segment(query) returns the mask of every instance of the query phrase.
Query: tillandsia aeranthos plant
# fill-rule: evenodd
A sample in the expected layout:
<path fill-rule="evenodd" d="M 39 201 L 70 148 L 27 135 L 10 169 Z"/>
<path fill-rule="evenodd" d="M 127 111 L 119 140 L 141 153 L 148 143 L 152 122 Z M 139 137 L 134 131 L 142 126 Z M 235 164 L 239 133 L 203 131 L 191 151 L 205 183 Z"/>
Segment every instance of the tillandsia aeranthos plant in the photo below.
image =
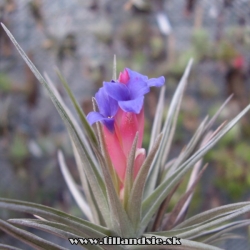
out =
<path fill-rule="evenodd" d="M 228 233 L 232 229 L 250 225 L 250 220 L 231 221 L 236 217 L 250 211 L 250 202 L 243 202 L 221 206 L 196 215 L 190 218 L 185 218 L 195 187 L 206 167 L 201 168 L 203 155 L 214 146 L 240 119 L 250 108 L 250 104 L 230 122 L 225 122 L 214 131 L 210 129 L 230 97 L 210 120 L 207 116 L 201 123 L 191 140 L 176 158 L 169 161 L 169 153 L 175 131 L 176 124 L 182 98 L 192 63 L 192 59 L 188 64 L 171 102 L 165 120 L 163 117 L 165 92 L 164 77 L 149 79 L 145 76 L 127 68 L 121 73 L 117 80 L 115 60 L 113 78 L 110 82 L 105 82 L 93 99 L 93 110 L 86 117 L 59 71 L 57 73 L 69 95 L 81 121 L 82 129 L 64 103 L 48 76 L 43 77 L 38 71 L 7 29 L 3 24 L 3 27 L 21 55 L 37 78 L 45 87 L 64 122 L 70 136 L 83 191 L 81 191 L 68 170 L 62 152 L 57 153 L 62 173 L 72 194 L 84 215 L 85 219 L 79 218 L 55 209 L 41 205 L 22 201 L 0 198 L 0 207 L 33 214 L 36 219 L 10 219 L 6 221 L 0 220 L 0 229 L 37 249 L 66 249 L 26 231 L 18 226 L 27 226 L 42 230 L 66 239 L 81 239 L 113 237 L 121 237 L 120 245 L 110 245 L 102 243 L 95 245 L 78 245 L 86 249 L 215 249 L 221 249 L 215 246 L 217 241 L 235 236 Z M 162 87 L 151 134 L 151 141 L 147 152 L 142 147 L 142 143 L 144 124 L 144 111 L 143 107 L 144 95 L 148 93 L 151 87 Z M 191 173 L 186 191 L 171 211 L 169 211 L 169 202 L 182 180 Z M 161 240 L 167 242 L 160 246 L 156 244 L 131 245 L 127 240 L 132 238 Z M 0 245 L 1 249 L 14 249 L 9 246 Z M 177 245 L 169 245 L 171 238 Z M 94 131 L 92 125 L 97 127 Z"/>

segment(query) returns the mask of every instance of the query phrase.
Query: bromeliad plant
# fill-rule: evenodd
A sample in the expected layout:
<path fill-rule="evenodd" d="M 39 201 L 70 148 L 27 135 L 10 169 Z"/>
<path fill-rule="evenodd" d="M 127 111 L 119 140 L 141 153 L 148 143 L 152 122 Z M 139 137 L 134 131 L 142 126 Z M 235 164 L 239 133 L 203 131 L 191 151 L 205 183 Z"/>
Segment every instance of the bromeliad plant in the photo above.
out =
<path fill-rule="evenodd" d="M 250 224 L 250 220 L 231 221 L 236 217 L 250 211 L 250 202 L 243 202 L 221 206 L 199 214 L 187 219 L 185 218 L 195 187 L 206 167 L 201 168 L 202 158 L 240 119 L 250 108 L 250 104 L 230 122 L 225 122 L 214 131 L 210 129 L 219 114 L 230 98 L 226 101 L 215 115 L 210 120 L 207 116 L 200 125 L 192 138 L 177 158 L 168 161 L 170 148 L 172 143 L 181 102 L 192 62 L 189 62 L 183 76 L 173 97 L 165 119 L 163 114 L 164 108 L 165 87 L 162 88 L 151 135 L 150 145 L 147 153 L 142 147 L 142 143 L 144 123 L 144 112 L 143 107 L 144 95 L 150 91 L 150 87 L 163 87 L 165 81 L 164 77 L 150 79 L 129 69 L 125 69 L 116 81 L 116 71 L 114 62 L 114 72 L 112 81 L 104 83 L 93 99 L 94 111 L 85 116 L 62 75 L 58 72 L 59 76 L 67 91 L 78 114 L 84 130 L 82 130 L 47 76 L 43 77 L 38 71 L 18 44 L 7 28 L 3 25 L 6 32 L 34 74 L 47 90 L 54 104 L 62 118 L 69 133 L 73 148 L 83 191 L 83 193 L 72 177 L 66 165 L 62 151 L 58 153 L 61 170 L 70 190 L 86 219 L 82 219 L 46 206 L 22 201 L 0 198 L 0 207 L 33 214 L 36 219 L 11 219 L 7 221 L 0 220 L 0 229 L 37 249 L 66 249 L 53 243 L 41 238 L 18 227 L 23 226 L 33 227 L 56 235 L 63 238 L 102 238 L 108 236 L 118 236 L 125 238 L 155 237 L 163 239 L 174 236 L 181 239 L 181 245 L 176 246 L 164 245 L 121 245 L 117 246 L 109 245 L 88 245 L 83 247 L 87 249 L 212 249 L 221 249 L 212 245 L 217 241 L 234 235 L 228 233 L 230 230 Z M 171 211 L 169 211 L 169 203 L 182 180 L 190 173 L 189 181 L 186 191 Z M 0 244 L 0 248 L 13 249 L 9 246 L 4 246 Z M 96 123 L 96 131 L 90 126 Z"/>

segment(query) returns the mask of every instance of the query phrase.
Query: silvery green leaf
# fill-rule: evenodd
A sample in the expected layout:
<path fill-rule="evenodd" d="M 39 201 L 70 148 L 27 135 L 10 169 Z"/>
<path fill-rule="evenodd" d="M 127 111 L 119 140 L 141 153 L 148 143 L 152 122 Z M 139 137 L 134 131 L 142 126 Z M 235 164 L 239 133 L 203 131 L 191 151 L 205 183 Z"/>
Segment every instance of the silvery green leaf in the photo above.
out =
<path fill-rule="evenodd" d="M 101 225 L 105 225 L 105 223 L 103 220 L 101 212 L 100 212 L 90 187 L 84 171 L 84 162 L 82 162 L 79 155 L 73 142 L 72 141 L 73 152 L 75 157 L 77 169 L 78 169 L 79 175 L 83 189 L 85 195 L 88 203 L 91 208 L 91 211 L 93 215 L 93 219 L 95 224 Z"/>
<path fill-rule="evenodd" d="M 74 228 L 79 231 L 79 235 L 82 232 L 91 236 L 93 233 L 93 238 L 98 232 L 99 236 L 99 237 L 103 237 L 107 235 L 110 235 L 110 230 L 104 227 L 94 224 L 90 222 L 63 212 L 56 209 L 41 205 L 33 203 L 15 200 L 7 199 L 0 198 L 0 207 L 21 212 L 23 212 L 37 215 L 45 219 L 47 219 L 55 221 L 59 223 L 62 223 Z"/>
<path fill-rule="evenodd" d="M 0 219 L 0 229 L 4 230 L 3 231 L 25 243 L 35 248 L 36 249 L 57 250 L 67 250 L 67 249 L 48 241 L 24 230 L 16 227 L 7 222 L 4 221 Z"/>
<path fill-rule="evenodd" d="M 19 225 L 24 226 L 26 226 L 42 230 L 55 235 L 57 236 L 68 240 L 70 238 L 96 238 L 96 239 L 100 236 L 97 234 L 96 236 L 92 236 L 81 234 L 82 235 L 77 235 L 78 231 L 64 224 L 51 222 L 49 221 L 43 221 L 31 219 L 12 219 L 7 221 L 11 222 L 10 223 Z M 101 245 L 94 245 L 88 244 L 90 245 L 84 245 L 84 248 L 92 250 L 99 250 L 103 249 L 110 250 L 122 250 L 125 248 L 121 246 L 105 245 L 99 246 Z"/>
<path fill-rule="evenodd" d="M 63 84 L 65 89 L 66 90 L 68 94 L 81 121 L 87 134 L 91 140 L 91 141 L 96 147 L 98 144 L 98 142 L 94 132 L 92 128 L 89 124 L 84 113 L 72 92 L 66 80 L 58 69 L 57 68 L 56 72 L 59 78 Z"/>
<path fill-rule="evenodd" d="M 218 238 L 216 237 L 225 233 L 241 227 L 248 226 L 250 225 L 250 220 L 239 220 L 241 221 L 237 221 L 220 225 L 214 228 L 207 230 L 204 231 L 196 235 L 191 238 L 192 240 L 195 239 L 196 241 L 200 241 L 209 243 L 211 241 L 207 240 L 212 237 L 212 239 L 214 239 Z"/>
<path fill-rule="evenodd" d="M 232 204 L 228 205 L 219 207 L 209 210 L 197 215 L 192 217 L 189 219 L 178 225 L 174 228 L 168 231 L 164 231 L 154 232 L 154 234 L 168 237 L 175 236 L 180 237 L 180 235 L 182 235 L 186 233 L 189 233 L 191 230 L 196 229 L 199 225 L 203 225 L 207 223 L 208 222 L 210 222 L 227 215 L 233 214 L 234 210 L 245 207 L 245 206 L 250 205 L 250 202 L 243 202 L 241 203 Z M 237 224 L 239 222 L 232 222 Z M 228 224 L 224 224 L 225 227 Z M 217 225 L 220 226 L 220 224 Z"/>
<path fill-rule="evenodd" d="M 141 229 L 143 232 L 151 218 L 158 209 L 161 204 L 171 190 L 184 176 L 194 165 L 199 159 L 205 155 L 205 153 L 213 147 L 242 117 L 250 108 L 249 104 L 244 110 L 239 113 L 236 117 L 221 129 L 205 146 L 200 149 L 195 153 L 178 168 L 169 181 L 167 180 L 162 183 L 153 191 L 149 197 L 144 200 L 143 205 L 143 218 L 141 224 Z"/>
<path fill-rule="evenodd" d="M 171 200 L 173 196 L 176 192 L 181 183 L 181 180 L 171 191 L 166 198 L 162 203 L 155 217 L 155 220 L 152 228 L 151 230 L 150 223 L 148 227 L 147 226 L 147 231 L 154 231 L 152 232 L 159 231 L 161 227 L 162 228 L 163 221 L 164 221 L 169 217 L 170 213 L 166 214 L 167 209 Z M 165 220 L 164 219 L 165 216 Z"/>
<path fill-rule="evenodd" d="M 61 96 L 53 83 L 47 74 L 45 72 L 45 79 L 47 82 L 48 86 L 55 97 L 58 101 L 62 107 L 62 108 L 68 116 L 73 125 L 77 132 L 88 153 L 89 157 L 90 157 L 94 164 L 94 166 L 98 167 L 98 165 L 95 157 L 89 145 L 88 141 L 86 137 L 72 113 L 65 104 Z M 99 171 L 97 170 L 94 171 L 98 174 L 99 174 Z M 101 180 L 101 176 L 97 177 Z M 72 142 L 72 146 L 74 144 L 73 140 Z"/>
<path fill-rule="evenodd" d="M 198 175 L 192 184 L 189 188 L 179 200 L 171 212 L 163 228 L 163 230 L 167 230 L 172 228 L 175 224 L 178 218 L 178 215 L 186 201 L 190 196 L 193 192 L 196 187 L 197 184 L 205 170 L 206 170 L 207 165 L 207 163 L 199 173 Z"/>
<path fill-rule="evenodd" d="M 166 162 L 168 158 L 169 153 L 171 148 L 172 143 L 176 129 L 177 122 L 180 109 L 181 105 L 182 96 L 181 95 L 180 100 L 176 105 L 174 113 L 172 118 L 167 117 L 167 120 L 172 120 L 171 123 L 170 127 L 169 125 L 169 132 L 166 128 L 166 130 L 168 134 L 166 142 L 166 144 L 164 144 L 165 148 L 163 152 L 164 152 L 161 159 L 160 165 L 163 166 Z M 183 96 L 184 88 L 183 90 L 182 94 Z M 171 104 L 170 107 L 171 109 Z M 168 129 L 168 126 L 166 126 L 167 127 Z"/>
<path fill-rule="evenodd" d="M 1 244 L 0 242 L 0 249 L 3 250 L 23 250 L 19 248 L 17 248 L 9 245 Z"/>
<path fill-rule="evenodd" d="M 64 224 L 47 221 L 43 221 L 31 219 L 9 219 L 11 220 L 7 220 L 12 224 L 17 225 L 30 227 L 38 229 L 52 234 L 59 237 L 67 240 L 70 238 L 89 238 L 90 236 L 86 234 L 85 236 L 84 234 L 78 235 L 78 231 Z M 106 249 L 99 246 L 92 245 L 87 245 L 83 247 L 90 250 L 97 250 Z M 95 238 L 99 237 L 97 235 Z M 113 248 L 115 250 L 114 245 Z M 94 238 L 93 235 L 92 238 Z"/>
<path fill-rule="evenodd" d="M 211 236 L 206 238 L 203 242 L 206 243 L 212 243 L 216 241 L 217 239 L 226 234 L 226 233 L 236 229 L 239 228 L 247 226 L 249 226 L 250 222 L 250 220 L 242 220 L 244 221 L 239 221 L 232 223 L 226 225 L 228 226 L 224 229 L 222 229 L 218 232 Z"/>
<path fill-rule="evenodd" d="M 231 214 L 236 210 L 244 207 L 250 205 L 250 202 L 239 202 L 241 203 L 236 203 L 222 206 L 211 209 L 207 211 L 201 213 L 192 217 L 177 225 L 175 228 L 176 229 L 182 228 L 197 224 L 203 223 L 208 220 L 213 220 L 222 216 L 225 215 Z"/>
<path fill-rule="evenodd" d="M 82 162 L 84 162 L 84 166 L 85 166 L 84 170 L 90 184 L 91 188 L 99 209 L 102 213 L 102 217 L 103 217 L 107 225 L 110 225 L 110 216 L 107 202 L 106 197 L 106 189 L 103 180 L 97 167 L 98 166 L 94 157 L 89 147 L 89 145 L 85 138 L 84 134 L 81 131 L 76 121 L 62 101 L 58 93 L 52 86 L 53 85 L 47 84 L 48 87 L 51 91 L 48 93 L 53 93 L 58 102 L 54 103 L 59 113 L 64 121 L 69 133 L 70 138 Z M 100 149 L 94 148 L 97 152 Z"/>
<path fill-rule="evenodd" d="M 178 216 L 177 216 L 175 224 L 179 224 L 184 218 L 187 213 L 188 208 L 193 196 L 194 191 L 195 187 L 194 186 L 193 192 L 192 190 L 190 194 L 186 199 L 184 204 L 182 204 L 181 210 L 179 212 Z M 198 178 L 197 176 L 199 172 L 200 167 L 202 163 L 202 160 L 199 160 L 194 166 L 194 167 L 190 176 L 190 178 L 187 187 L 186 193 L 189 192 L 190 189 L 192 185 L 196 182 L 195 186 L 196 185 L 198 184 L 197 182 Z"/>
<path fill-rule="evenodd" d="M 161 164 L 165 164 L 166 163 L 162 161 L 167 158 L 169 148 L 172 142 L 171 137 L 170 139 L 171 134 L 174 130 L 174 121 L 176 118 L 178 114 L 179 109 L 178 108 L 180 105 L 184 90 L 187 83 L 187 78 L 189 74 L 193 60 L 190 60 L 187 66 L 183 76 L 174 95 L 169 108 L 162 132 L 163 132 L 163 137 L 157 156 L 154 161 L 150 169 L 150 170 L 147 181 L 145 192 L 145 197 L 148 197 L 152 192 L 155 188 L 159 175 L 160 167 L 161 169 Z"/>
<path fill-rule="evenodd" d="M 134 165 L 136 153 L 138 138 L 138 132 L 137 132 L 132 145 L 127 161 L 127 165 L 125 177 L 124 186 L 124 195 L 123 199 L 124 203 L 124 208 L 127 209 L 130 195 L 133 184 L 134 170 Z"/>
<path fill-rule="evenodd" d="M 194 167 L 191 173 L 189 181 L 187 187 L 187 191 L 193 184 L 196 181 L 199 170 L 202 163 L 202 162 L 201 158 L 194 166 Z M 176 220 L 179 222 L 175 222 L 179 224 L 181 219 L 182 220 L 183 220 L 186 213 L 189 205 L 192 199 L 193 193 L 193 191 L 191 194 L 183 205 L 180 212 L 177 217 Z M 200 148 L 204 146 L 208 141 L 211 137 L 212 133 L 210 130 L 204 137 L 201 143 Z"/>
<path fill-rule="evenodd" d="M 64 224 L 60 223 L 35 219 L 10 219 L 7 221 L 11 224 L 17 225 L 30 227 L 35 228 L 48 232 L 57 236 L 65 239 L 72 238 L 76 238 L 83 237 L 83 233 L 80 237 L 80 235 L 78 235 L 78 231 L 71 228 Z M 86 234 L 85 237 L 88 237 Z"/>
<path fill-rule="evenodd" d="M 165 180 L 165 181 L 171 178 L 172 175 L 176 170 L 184 161 L 189 158 L 197 146 L 202 136 L 203 135 L 207 120 L 208 120 L 208 116 L 206 116 L 197 129 L 190 141 L 186 147 L 177 158 L 174 163 L 168 171 L 166 175 L 163 180 Z"/>
<path fill-rule="evenodd" d="M 178 157 L 174 158 L 168 161 L 163 168 L 161 174 L 160 181 L 159 181 L 160 183 L 163 182 L 163 181 L 166 177 L 169 171 L 172 171 L 170 170 L 175 162 L 178 158 L 176 158 Z"/>
<path fill-rule="evenodd" d="M 221 112 L 229 102 L 232 99 L 233 95 L 233 94 L 229 96 L 221 106 L 218 110 L 213 116 L 207 124 L 205 128 L 206 131 L 208 131 L 214 123 L 215 121 L 221 113 Z"/>
<path fill-rule="evenodd" d="M 167 249 L 176 250 L 174 249 L 183 250 L 222 250 L 222 249 L 217 247 L 202 243 L 184 239 L 180 239 L 181 243 L 181 245 L 140 245 L 128 247 L 128 249 L 132 250 L 136 250 L 143 249 L 141 250 L 148 249 Z M 160 238 L 165 241 L 168 238 L 162 236 L 151 234 L 146 234 L 142 236 L 144 236 L 149 238 L 153 237 Z"/>
<path fill-rule="evenodd" d="M 36 77 L 45 87 L 47 89 L 51 99 L 53 102 L 65 124 L 69 132 L 70 136 L 74 142 L 80 157 L 82 161 L 86 163 L 85 166 L 86 166 L 85 171 L 95 197 L 99 207 L 102 213 L 103 217 L 108 225 L 110 224 L 110 215 L 108 206 L 106 198 L 106 193 L 105 187 L 101 184 L 103 184 L 101 178 L 98 178 L 98 172 L 96 171 L 96 167 L 93 162 L 90 156 L 86 147 L 81 140 L 74 125 L 68 115 L 63 108 L 60 102 L 56 97 L 51 89 L 48 84 L 36 68 L 16 41 L 15 39 L 6 27 L 2 24 L 3 27 L 9 37 L 29 67 Z"/>
<path fill-rule="evenodd" d="M 155 114 L 156 114 L 154 119 L 152 129 L 150 138 L 150 142 L 149 146 L 148 151 L 151 151 L 153 145 L 158 135 L 159 135 L 162 123 L 163 115 L 164 106 L 165 94 L 166 87 L 164 85 L 161 89 L 160 95 Z"/>
<path fill-rule="evenodd" d="M 197 227 L 183 233 L 180 233 L 178 236 L 182 238 L 192 238 L 196 236 L 198 234 L 210 228 L 219 226 L 223 223 L 248 212 L 250 211 L 250 205 L 249 205 L 242 208 L 235 210 L 231 213 L 226 215 L 223 215 L 220 217 L 218 219 L 205 221 L 199 224 L 195 224 L 196 226 Z"/>
<path fill-rule="evenodd" d="M 244 237 L 236 234 L 230 233 L 222 235 L 217 238 L 212 242 L 213 244 L 219 242 L 227 240 L 238 239 L 244 239 Z"/>
<path fill-rule="evenodd" d="M 167 113 L 167 117 L 164 124 L 163 131 L 163 139 L 161 145 L 164 145 L 164 148 L 161 147 L 159 153 L 159 158 L 162 158 L 161 159 L 160 163 L 164 163 L 162 161 L 168 153 L 171 143 L 172 140 L 168 140 L 171 133 L 171 131 L 175 130 L 175 123 L 174 121 L 178 115 L 180 107 L 180 106 L 184 92 L 184 90 L 187 84 L 187 79 L 190 73 L 191 67 L 194 59 L 190 59 L 183 75 L 177 88 L 175 92 L 172 100 L 170 104 L 169 109 Z M 167 147 L 167 151 L 166 153 L 166 149 Z"/>
<path fill-rule="evenodd" d="M 162 138 L 162 134 L 160 134 L 157 138 L 154 145 L 146 158 L 139 171 L 133 184 L 132 190 L 131 191 L 130 198 L 128 204 L 128 214 L 135 228 L 137 228 L 141 217 L 141 209 L 143 194 L 145 184 L 149 169 L 155 157 L 159 147 Z"/>
<path fill-rule="evenodd" d="M 71 174 L 70 173 L 66 164 L 65 161 L 63 154 L 60 150 L 58 153 L 58 159 L 61 170 L 62 173 L 70 191 L 79 207 L 82 211 L 89 221 L 93 222 L 93 216 L 92 214 L 89 206 L 82 194 L 80 192 Z"/>

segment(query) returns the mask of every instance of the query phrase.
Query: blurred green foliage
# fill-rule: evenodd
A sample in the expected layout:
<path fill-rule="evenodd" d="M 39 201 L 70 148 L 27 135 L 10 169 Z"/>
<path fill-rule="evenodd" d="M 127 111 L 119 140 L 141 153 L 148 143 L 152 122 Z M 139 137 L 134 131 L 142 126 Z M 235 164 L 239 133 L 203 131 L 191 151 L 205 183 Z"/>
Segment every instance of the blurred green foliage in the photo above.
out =
<path fill-rule="evenodd" d="M 10 92 L 11 88 L 11 81 L 9 77 L 5 74 L 4 73 L 0 73 L 0 91 L 4 93 L 6 93 Z"/>
<path fill-rule="evenodd" d="M 250 164 L 250 145 L 248 139 L 244 140 L 240 135 L 240 126 L 238 125 L 230 131 L 220 142 L 217 149 L 212 151 L 207 154 L 204 160 L 212 163 L 216 173 L 216 177 L 213 181 L 216 187 L 225 192 L 228 196 L 228 198 L 235 200 L 246 195 L 247 191 L 250 187 L 250 174 L 249 170 Z"/>

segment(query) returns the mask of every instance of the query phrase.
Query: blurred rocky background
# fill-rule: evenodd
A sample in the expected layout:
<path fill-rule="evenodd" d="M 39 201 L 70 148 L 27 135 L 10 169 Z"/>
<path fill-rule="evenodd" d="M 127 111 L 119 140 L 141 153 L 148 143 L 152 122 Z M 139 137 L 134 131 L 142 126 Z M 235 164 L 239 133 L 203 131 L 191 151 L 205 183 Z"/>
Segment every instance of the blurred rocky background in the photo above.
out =
<path fill-rule="evenodd" d="M 207 113 L 211 116 L 229 95 L 235 94 L 217 123 L 230 119 L 249 103 L 250 41 L 250 2 L 246 0 L 115 0 L 0 0 L 0 21 L 6 25 L 40 71 L 47 73 L 63 97 L 67 105 L 73 110 L 69 100 L 55 72 L 56 67 L 60 69 L 86 114 L 92 110 L 91 99 L 104 80 L 111 81 L 113 55 L 116 53 L 118 72 L 126 66 L 150 77 L 166 76 L 167 98 L 166 109 L 189 58 L 193 56 L 195 63 L 189 81 L 178 122 L 176 135 L 171 156 L 178 154 Z M 55 207 L 79 216 L 81 215 L 67 188 L 60 171 L 56 155 L 57 151 L 60 147 L 67 155 L 67 162 L 74 176 L 78 179 L 71 147 L 65 128 L 51 101 L 44 90 L 27 67 L 2 29 L 0 30 L 0 196 L 36 202 Z M 212 150 L 206 156 L 204 161 L 209 162 L 209 166 L 196 193 L 190 210 L 190 214 L 227 203 L 250 199 L 250 117 L 248 113 L 245 118 Z M 146 132 L 143 145 L 147 147 L 158 96 L 158 89 L 154 89 L 146 98 Z M 248 230 L 243 228 L 239 233 L 246 238 L 222 242 L 221 246 L 227 249 L 249 249 Z M 30 249 L 0 232 L 0 242 L 15 245 L 25 249 Z M 0 216 L 4 218 L 21 215 L 1 210 Z M 65 247 L 72 248 L 64 241 Z M 39 233 L 48 238 L 47 234 Z"/>

